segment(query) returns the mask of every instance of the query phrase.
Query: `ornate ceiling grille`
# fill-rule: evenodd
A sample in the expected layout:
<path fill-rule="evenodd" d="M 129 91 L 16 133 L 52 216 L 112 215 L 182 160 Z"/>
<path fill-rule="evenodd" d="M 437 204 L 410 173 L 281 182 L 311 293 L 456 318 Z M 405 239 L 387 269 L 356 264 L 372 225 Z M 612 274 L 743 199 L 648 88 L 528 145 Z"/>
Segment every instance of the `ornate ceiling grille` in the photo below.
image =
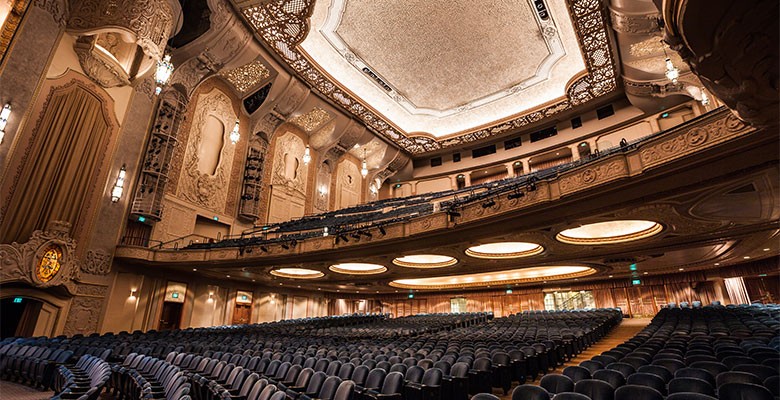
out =
<path fill-rule="evenodd" d="M 401 132 L 381 117 L 363 105 L 349 93 L 343 90 L 312 65 L 297 49 L 309 30 L 309 20 L 314 8 L 314 0 L 274 0 L 258 5 L 247 5 L 239 0 L 234 0 L 247 20 L 258 32 L 264 41 L 294 70 L 313 87 L 360 120 L 369 128 L 391 140 L 410 153 L 419 154 L 444 148 L 459 146 L 500 134 L 509 132 L 585 103 L 617 89 L 616 66 L 609 40 L 606 11 L 601 0 L 566 0 L 584 58 L 589 73 L 571 84 L 564 99 L 541 109 L 527 112 L 508 121 L 454 137 L 439 140 L 427 137 L 410 137 Z"/>

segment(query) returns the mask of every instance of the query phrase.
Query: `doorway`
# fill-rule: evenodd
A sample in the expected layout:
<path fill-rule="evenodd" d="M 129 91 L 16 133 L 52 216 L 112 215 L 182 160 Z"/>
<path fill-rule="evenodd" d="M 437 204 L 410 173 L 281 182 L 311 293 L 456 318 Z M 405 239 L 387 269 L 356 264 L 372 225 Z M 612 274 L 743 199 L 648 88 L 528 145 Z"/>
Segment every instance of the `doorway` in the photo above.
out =
<path fill-rule="evenodd" d="M 235 309 L 233 314 L 232 325 L 244 324 L 248 324 L 250 322 L 251 314 L 251 305 L 241 304 L 236 304 Z"/>
<path fill-rule="evenodd" d="M 177 302 L 168 302 L 164 302 L 158 328 L 158 330 L 168 330 L 179 329 L 183 307 L 183 303 Z"/>
<path fill-rule="evenodd" d="M 2 312 L 0 315 L 0 339 L 4 339 L 10 337 L 29 337 L 33 336 L 38 319 L 43 303 L 37 300 L 23 297 L 15 296 L 17 297 L 10 297 L 0 300 L 0 308 Z"/>

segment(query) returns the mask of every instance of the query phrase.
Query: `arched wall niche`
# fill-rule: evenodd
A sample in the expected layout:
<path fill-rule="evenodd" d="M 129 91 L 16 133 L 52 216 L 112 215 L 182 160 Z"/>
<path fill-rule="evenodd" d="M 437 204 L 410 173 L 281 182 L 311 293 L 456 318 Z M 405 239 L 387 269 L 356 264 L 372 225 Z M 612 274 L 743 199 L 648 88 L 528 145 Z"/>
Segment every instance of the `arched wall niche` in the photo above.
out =
<path fill-rule="evenodd" d="M 43 290 L 19 283 L 0 283 L 0 299 L 15 297 L 20 297 L 40 301 L 43 305 L 40 311 L 35 327 L 33 336 L 46 336 L 53 337 L 63 333 L 65 327 L 66 317 L 70 309 L 71 299 L 65 290 L 56 287 Z"/>
<path fill-rule="evenodd" d="M 283 123 L 276 131 L 271 141 L 272 167 L 268 171 L 270 177 L 266 180 L 270 185 L 267 220 L 271 222 L 285 221 L 301 217 L 305 214 L 307 207 L 307 199 L 309 183 L 309 169 L 314 163 L 303 163 L 303 157 L 309 138 L 297 127 L 288 123 Z M 312 153 L 315 163 L 316 157 Z"/>
<path fill-rule="evenodd" d="M 362 201 L 363 183 L 364 179 L 361 174 L 359 165 L 357 160 L 353 157 L 349 155 L 345 155 L 338 165 L 337 172 L 335 196 L 335 209 L 339 209 L 357 205 Z"/>
<path fill-rule="evenodd" d="M 314 198 L 315 199 L 314 206 L 315 211 L 324 212 L 329 211 L 329 206 L 331 195 L 331 185 L 333 170 L 332 160 L 324 160 L 318 165 L 316 184 Z"/>
<path fill-rule="evenodd" d="M 115 113 L 114 101 L 108 93 L 82 74 L 69 69 L 64 74 L 44 81 L 23 125 L 10 151 L 11 157 L 5 171 L 14 173 L 5 173 L 0 186 L 0 205 L 0 224 L 9 228 L 1 229 L 0 242 L 26 241 L 34 230 L 43 230 L 52 220 L 63 220 L 74 226 L 69 235 L 79 243 L 86 243 L 94 227 L 99 201 L 110 201 L 104 188 L 109 179 L 110 165 L 113 158 L 120 126 Z M 80 246 L 75 253 L 82 257 L 86 250 Z M 49 188 L 45 192 L 39 188 Z"/>

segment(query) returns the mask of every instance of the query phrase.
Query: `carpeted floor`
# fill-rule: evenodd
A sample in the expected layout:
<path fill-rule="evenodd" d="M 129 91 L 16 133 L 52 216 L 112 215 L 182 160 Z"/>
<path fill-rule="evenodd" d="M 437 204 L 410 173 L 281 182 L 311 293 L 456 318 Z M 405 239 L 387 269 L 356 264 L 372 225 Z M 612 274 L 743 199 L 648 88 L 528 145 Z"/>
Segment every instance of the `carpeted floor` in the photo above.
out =
<path fill-rule="evenodd" d="M 580 362 L 591 359 L 591 357 L 598 355 L 624 342 L 632 337 L 650 323 L 650 318 L 637 318 L 635 319 L 625 319 L 607 335 L 598 342 L 573 359 L 549 373 L 554 374 L 560 374 L 565 367 L 572 365 L 578 365 Z M 493 388 L 493 394 L 498 396 L 503 400 L 511 400 L 511 389 L 508 395 L 504 396 L 502 390 Z M 535 381 L 525 383 L 538 385 L 541 377 Z M 512 390 L 518 385 L 514 384 Z"/>
<path fill-rule="evenodd" d="M 43 400 L 51 398 L 54 394 L 52 391 L 42 391 L 26 386 L 19 384 L 6 381 L 0 381 L 0 399 L 5 400 Z"/>

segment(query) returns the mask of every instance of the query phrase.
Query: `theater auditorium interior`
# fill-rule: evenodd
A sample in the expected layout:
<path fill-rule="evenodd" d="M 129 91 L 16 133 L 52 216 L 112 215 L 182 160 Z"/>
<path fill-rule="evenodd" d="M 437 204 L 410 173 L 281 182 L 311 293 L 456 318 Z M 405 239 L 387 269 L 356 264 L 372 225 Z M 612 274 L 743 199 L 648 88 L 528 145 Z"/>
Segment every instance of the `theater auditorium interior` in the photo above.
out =
<path fill-rule="evenodd" d="M 774 0 L 0 0 L 0 399 L 348 400 L 780 400 L 780 12 Z"/>

